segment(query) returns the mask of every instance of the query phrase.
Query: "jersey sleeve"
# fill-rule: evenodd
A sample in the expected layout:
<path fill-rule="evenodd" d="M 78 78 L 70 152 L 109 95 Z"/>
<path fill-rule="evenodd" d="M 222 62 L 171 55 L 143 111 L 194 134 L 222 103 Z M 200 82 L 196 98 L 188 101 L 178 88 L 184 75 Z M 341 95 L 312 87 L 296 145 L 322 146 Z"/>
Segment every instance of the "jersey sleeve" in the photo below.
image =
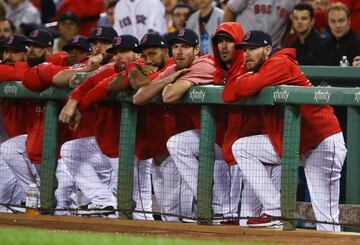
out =
<path fill-rule="evenodd" d="M 156 11 L 152 12 L 152 13 L 154 17 L 153 21 L 152 26 L 149 26 L 149 29 L 153 29 L 154 31 L 158 32 L 162 35 L 166 33 L 167 32 L 167 28 L 165 16 L 165 9 L 163 4 L 159 1 L 157 2 L 158 6 L 152 9 Z"/>
<path fill-rule="evenodd" d="M 0 64 L 0 82 L 7 81 L 22 81 L 25 73 L 29 68 L 26 62 L 15 62 L 17 63 L 9 64 L 10 65 L 4 64 Z"/>
<path fill-rule="evenodd" d="M 248 4 L 248 0 L 230 0 L 227 4 L 228 8 L 234 13 L 238 15 L 242 13 L 242 11 L 246 8 Z"/>
<path fill-rule="evenodd" d="M 186 80 L 198 85 L 199 84 L 206 84 L 213 83 L 213 79 L 214 79 L 213 75 L 215 70 L 214 64 L 209 62 L 205 61 L 203 62 L 199 62 L 190 67 L 190 71 L 178 79 L 185 80 Z"/>

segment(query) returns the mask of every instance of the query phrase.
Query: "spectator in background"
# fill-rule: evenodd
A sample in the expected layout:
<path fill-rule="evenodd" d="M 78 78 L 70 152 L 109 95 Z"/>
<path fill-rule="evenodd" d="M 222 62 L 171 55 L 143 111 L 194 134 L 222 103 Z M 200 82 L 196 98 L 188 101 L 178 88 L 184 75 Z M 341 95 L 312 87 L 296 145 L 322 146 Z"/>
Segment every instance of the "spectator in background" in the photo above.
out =
<path fill-rule="evenodd" d="M 66 12 L 61 15 L 59 19 L 58 26 L 59 37 L 54 40 L 54 44 L 53 51 L 54 53 L 62 51 L 63 47 L 70 38 L 78 34 L 79 32 L 79 26 L 78 17 L 74 14 L 70 12 Z"/>
<path fill-rule="evenodd" d="M 213 0 L 199 0 L 199 6 L 200 10 L 197 11 L 190 16 L 186 24 L 186 27 L 195 31 L 195 32 L 200 38 L 200 49 L 202 54 L 206 54 L 211 52 L 211 44 L 210 40 L 212 36 L 215 32 L 217 27 L 222 23 L 223 19 L 224 11 L 221 9 L 212 6 Z"/>
<path fill-rule="evenodd" d="M 228 0 L 218 0 L 216 1 L 217 3 L 216 7 L 217 5 L 217 7 L 222 9 L 225 10 L 227 5 Z"/>
<path fill-rule="evenodd" d="M 12 35 L 15 31 L 15 27 L 13 23 L 9 20 L 4 18 L 5 19 L 0 19 L 0 59 L 1 61 L 3 57 L 4 47 L 3 49 L 4 40 Z"/>
<path fill-rule="evenodd" d="M 172 32 L 171 30 L 173 26 L 173 11 L 174 7 L 178 4 L 178 0 L 162 0 L 163 4 L 165 8 L 166 24 L 167 24 L 168 32 Z"/>
<path fill-rule="evenodd" d="M 300 65 L 321 65 L 323 61 L 324 54 L 327 50 L 324 50 L 324 46 L 327 40 L 326 37 L 314 29 L 314 25 L 315 21 L 314 16 L 314 10 L 312 6 L 308 4 L 304 3 L 298 3 L 294 8 L 291 15 L 292 27 L 295 32 L 296 37 L 286 46 L 291 47 L 296 49 L 296 57 Z"/>
<path fill-rule="evenodd" d="M 5 5 L 6 13 L 6 17 L 12 21 L 16 27 L 17 28 L 19 28 L 21 23 L 33 23 L 40 24 L 41 22 L 40 15 L 39 11 L 35 8 L 33 4 L 27 0 L 7 0 Z"/>
<path fill-rule="evenodd" d="M 357 33 L 359 36 L 360 34 L 360 1 L 358 0 L 331 0 L 334 2 L 340 2 L 345 4 L 349 8 L 351 16 L 351 29 Z"/>
<path fill-rule="evenodd" d="M 183 4 L 179 4 L 174 7 L 172 15 L 173 20 L 172 23 L 172 27 L 168 29 L 168 32 L 174 32 L 179 29 L 185 27 L 187 21 L 192 12 L 190 5 L 182 3 Z"/>
<path fill-rule="evenodd" d="M 78 17 L 79 21 L 79 34 L 87 37 L 91 35 L 91 30 L 97 26 L 97 23 L 101 13 L 105 11 L 105 5 L 103 0 L 83 0 L 79 1 L 69 0 L 63 0 L 60 4 L 55 18 L 57 19 L 65 12 L 72 12 Z"/>
<path fill-rule="evenodd" d="M 3 0 L 0 0 L 0 17 L 1 19 L 6 18 L 6 11 L 5 6 Z"/>
<path fill-rule="evenodd" d="M 101 14 L 98 22 L 98 26 L 102 26 L 113 27 L 114 23 L 114 16 L 115 6 L 118 1 L 119 0 L 110 0 L 112 1 L 108 1 L 106 7 L 106 12 L 105 12 Z"/>
<path fill-rule="evenodd" d="M 350 12 L 346 5 L 338 2 L 330 5 L 327 12 L 327 19 L 331 34 L 330 38 L 326 44 L 325 48 L 326 52 L 324 55 L 324 65 L 334 66 L 338 66 L 342 57 L 346 56 L 347 59 L 351 64 L 354 58 L 355 57 L 360 55 L 360 36 L 358 35 L 350 29 L 351 20 L 350 17 Z"/>
<path fill-rule="evenodd" d="M 199 0 L 186 0 L 188 1 L 184 1 L 186 2 L 190 5 L 193 11 L 197 11 L 199 8 Z"/>
<path fill-rule="evenodd" d="M 253 1 L 243 0 L 229 0 L 227 7 L 224 14 L 224 22 L 236 21 L 240 23 L 244 29 L 245 33 L 253 29 L 261 30 L 271 34 L 273 47 L 278 47 L 281 45 L 281 41 L 288 26 L 287 26 L 290 14 L 296 4 L 300 2 L 300 0 L 289 0 L 267 1 L 257 0 Z M 275 2 L 277 4 L 271 4 Z"/>
<path fill-rule="evenodd" d="M 166 33 L 167 29 L 165 17 L 165 9 L 163 4 L 158 0 L 122 0 L 117 3 L 115 7 L 114 18 L 115 19 L 114 28 L 117 31 L 118 35 L 129 34 L 134 36 L 140 39 L 144 34 L 148 33 L 152 33 L 156 32 L 162 35 Z"/>

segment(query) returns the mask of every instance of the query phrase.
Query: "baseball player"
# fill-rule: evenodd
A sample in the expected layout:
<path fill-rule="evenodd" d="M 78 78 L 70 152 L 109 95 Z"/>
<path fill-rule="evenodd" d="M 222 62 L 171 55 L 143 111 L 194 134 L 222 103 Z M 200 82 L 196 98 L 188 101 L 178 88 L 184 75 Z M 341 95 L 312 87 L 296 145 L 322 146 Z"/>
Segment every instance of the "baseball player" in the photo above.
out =
<path fill-rule="evenodd" d="M 346 154 L 346 149 L 340 126 L 330 106 L 320 106 L 304 105 L 300 107 L 302 117 L 300 147 L 301 160 L 304 166 L 314 212 L 317 221 L 324 221 L 334 223 L 338 222 L 339 212 L 338 204 L 339 200 L 339 188 L 340 174 Z M 270 164 L 277 165 L 281 164 L 283 131 L 283 106 L 277 106 L 260 108 L 261 116 L 264 121 L 264 134 L 239 138 L 233 145 L 232 150 L 233 154 L 244 178 L 254 191 L 262 206 L 262 213 L 259 219 L 249 219 L 246 224 L 256 227 L 281 225 L 281 221 L 267 219 L 272 216 L 281 216 L 280 203 L 280 191 L 263 165 Z M 291 49 L 273 50 L 270 34 L 256 30 L 247 33 L 242 43 L 236 47 L 243 49 L 244 55 L 244 65 L 247 72 L 234 78 L 226 83 L 222 96 L 225 102 L 234 102 L 255 94 L 265 87 L 281 84 L 285 84 L 308 87 L 312 85 L 299 68 L 295 59 L 295 51 Z M 335 224 L 317 224 L 317 229 L 328 231 L 340 231 L 340 227 Z"/>
<path fill-rule="evenodd" d="M 0 165 L 0 171 L 1 175 L 0 182 L 0 204 L 5 204 L 0 206 L 0 212 L 9 212 L 5 205 L 20 205 L 25 199 L 25 191 L 20 184 L 12 170 L 6 162 L 6 160 L 18 155 L 17 153 L 21 153 L 21 149 L 25 150 L 24 143 L 22 147 L 16 147 L 16 145 L 21 144 L 26 133 L 28 119 L 28 104 L 26 100 L 19 100 L 7 99 L 3 98 L 1 102 L 2 112 L 2 122 L 4 125 L 6 134 L 10 138 L 1 144 Z M 5 59 L 0 65 L 0 81 L 22 81 L 25 71 L 29 68 L 25 60 L 26 51 L 25 40 L 25 36 L 19 35 L 13 35 L 4 40 L 3 48 L 5 48 L 4 55 Z"/>
<path fill-rule="evenodd" d="M 139 39 L 145 34 L 151 32 L 156 32 L 164 35 L 167 31 L 167 27 L 165 17 L 165 9 L 161 1 L 157 0 L 121 0 L 116 4 L 114 14 L 114 28 L 119 35 L 125 34 L 129 34 L 133 35 Z M 149 6 L 151 6 L 151 11 L 149 11 Z"/>
<path fill-rule="evenodd" d="M 59 159 L 56 174 L 58 181 L 58 187 L 55 193 L 57 204 L 55 214 L 58 215 L 70 215 L 69 209 L 77 209 L 82 204 L 86 204 L 91 201 L 85 194 L 84 199 L 78 206 L 78 203 L 73 201 L 76 194 L 77 186 L 74 177 L 74 173 L 71 172 L 75 166 L 81 166 L 81 172 L 85 173 L 87 176 L 96 176 L 96 173 L 90 165 L 85 162 L 90 161 L 104 161 L 108 160 L 103 156 L 103 158 L 92 158 L 93 151 L 90 150 L 89 140 L 95 140 L 94 135 L 94 124 L 82 123 L 73 133 L 75 139 L 67 142 L 63 144 L 61 152 L 61 159 Z M 85 68 L 81 69 L 66 69 L 56 74 L 53 79 L 53 82 L 59 84 L 64 84 L 69 83 L 70 77 L 75 76 L 80 72 L 85 75 L 82 77 L 89 77 L 109 68 L 112 71 L 113 62 L 97 69 L 93 72 L 85 72 L 89 70 L 93 70 L 101 63 L 109 61 L 108 55 L 103 55 L 107 49 L 111 47 L 112 41 L 117 35 L 115 30 L 110 27 L 98 27 L 93 29 L 90 38 L 87 40 L 90 42 L 92 51 L 92 57 Z M 93 120 L 95 116 L 94 110 L 87 110 L 83 115 L 84 122 L 85 121 Z M 91 186 L 102 187 L 106 191 L 108 186 L 101 183 L 98 184 L 91 182 Z M 97 194 L 97 189 L 91 189 L 92 194 Z M 70 175 L 72 179 L 64 178 L 64 175 Z M 86 154 L 80 148 L 89 150 Z M 83 81 L 78 82 L 72 85 L 74 87 Z M 81 164 L 82 160 L 87 164 Z M 94 180 L 95 181 L 99 179 L 95 177 Z M 90 193 L 87 189 L 85 192 Z M 112 196 L 111 192 L 108 196 Z M 104 201 L 106 204 L 107 200 Z"/>
<path fill-rule="evenodd" d="M 245 32 L 246 32 L 252 29 L 256 29 L 265 31 L 271 33 L 272 38 L 274 47 L 280 47 L 282 38 L 285 33 L 290 14 L 296 4 L 300 2 L 299 0 L 256 0 L 252 1 L 244 0 L 230 0 L 227 5 L 224 15 L 224 22 L 236 21 L 241 24 Z"/>
<path fill-rule="evenodd" d="M 116 207 L 116 198 L 115 197 L 117 185 L 118 163 L 118 151 L 120 116 L 120 108 L 121 104 L 107 101 L 101 101 L 107 94 L 108 83 L 114 79 L 121 72 L 126 72 L 125 68 L 125 64 L 130 61 L 134 61 L 136 56 L 132 50 L 138 45 L 137 39 L 130 35 L 121 35 L 113 40 L 112 48 L 106 51 L 114 54 L 114 58 L 115 64 L 112 69 L 114 70 L 111 74 L 107 75 L 105 70 L 90 78 L 75 90 L 71 95 L 65 110 L 63 110 L 59 117 L 60 121 L 70 124 L 76 112 L 77 108 L 83 113 L 96 103 L 96 115 L 97 120 L 95 123 L 95 139 L 88 142 L 91 147 L 91 151 L 95 157 L 99 159 L 101 155 L 105 157 L 106 161 L 90 161 L 91 166 L 99 173 L 102 169 L 112 169 L 111 184 L 109 190 L 113 190 L 113 198 L 115 198 L 112 202 L 107 202 L 107 206 L 111 203 Z M 151 161 L 135 161 L 134 192 L 133 198 L 137 203 L 133 219 L 153 219 L 150 214 L 142 213 L 137 213 L 145 211 L 150 212 L 152 207 L 151 196 L 150 171 Z M 95 184 L 90 188 L 84 172 L 78 171 L 80 176 L 76 177 L 79 185 L 80 189 L 93 188 L 101 192 Z M 105 205 L 106 202 L 99 203 L 94 199 L 90 198 L 92 203 L 98 206 Z M 92 195 L 85 190 L 85 195 Z M 104 196 L 103 194 L 97 197 Z M 96 147 L 101 149 L 94 149 Z"/>

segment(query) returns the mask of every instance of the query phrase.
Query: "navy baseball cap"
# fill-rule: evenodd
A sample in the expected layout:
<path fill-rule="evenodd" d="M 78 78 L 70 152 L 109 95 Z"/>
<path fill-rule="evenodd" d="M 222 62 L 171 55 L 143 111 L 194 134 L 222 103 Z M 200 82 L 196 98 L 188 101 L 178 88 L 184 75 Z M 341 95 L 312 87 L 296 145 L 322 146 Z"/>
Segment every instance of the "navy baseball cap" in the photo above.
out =
<path fill-rule="evenodd" d="M 172 34 L 170 39 L 168 42 L 168 43 L 171 47 L 175 42 L 179 41 L 184 42 L 193 46 L 199 45 L 199 38 L 197 34 L 192 30 L 187 28 L 181 28 Z"/>
<path fill-rule="evenodd" d="M 142 38 L 138 47 L 136 47 L 134 51 L 137 53 L 141 53 L 143 49 L 156 47 L 163 48 L 167 48 L 167 43 L 165 39 L 161 35 L 157 34 L 145 34 Z"/>
<path fill-rule="evenodd" d="M 137 38 L 131 35 L 125 34 L 126 35 L 122 35 L 115 37 L 112 43 L 112 47 L 106 50 L 107 53 L 111 53 L 115 51 L 117 49 L 128 49 L 134 51 L 134 50 L 138 45 L 139 47 L 139 42 Z"/>
<path fill-rule="evenodd" d="M 272 45 L 272 41 L 271 37 L 268 33 L 258 30 L 253 30 L 251 31 L 250 31 L 245 34 L 243 42 L 236 46 L 236 48 L 240 49 L 247 45 L 259 47 L 265 46 Z"/>
<path fill-rule="evenodd" d="M 24 35 L 19 35 L 15 34 L 5 39 L 5 40 L 2 46 L 4 48 L 8 48 L 25 52 L 27 51 L 26 46 L 24 42 L 25 42 L 26 38 Z"/>
<path fill-rule="evenodd" d="M 64 13 L 60 15 L 58 22 L 61 22 L 66 20 L 70 20 L 76 23 L 77 25 L 79 22 L 77 15 L 73 14 L 75 13 L 69 12 L 64 12 Z"/>
<path fill-rule="evenodd" d="M 90 38 L 88 38 L 88 40 L 90 43 L 96 40 L 102 40 L 107 41 L 111 43 L 117 35 L 117 32 L 111 27 L 100 26 L 96 28 L 95 28 L 92 30 Z"/>
<path fill-rule="evenodd" d="M 225 37 L 234 42 L 235 41 L 234 37 L 233 37 L 228 33 L 224 31 L 221 31 L 217 33 L 212 37 L 212 42 L 216 44 L 218 43 L 218 39 L 222 37 Z"/>
<path fill-rule="evenodd" d="M 63 48 L 64 51 L 67 51 L 71 49 L 81 49 L 85 51 L 91 52 L 92 50 L 90 43 L 85 37 L 78 35 L 77 35 L 68 40 L 66 44 Z"/>
<path fill-rule="evenodd" d="M 34 29 L 29 35 L 29 36 L 25 42 L 26 46 L 28 44 L 35 44 L 45 48 L 52 47 L 54 43 L 54 39 L 52 35 L 52 34 L 45 30 L 39 29 Z"/>

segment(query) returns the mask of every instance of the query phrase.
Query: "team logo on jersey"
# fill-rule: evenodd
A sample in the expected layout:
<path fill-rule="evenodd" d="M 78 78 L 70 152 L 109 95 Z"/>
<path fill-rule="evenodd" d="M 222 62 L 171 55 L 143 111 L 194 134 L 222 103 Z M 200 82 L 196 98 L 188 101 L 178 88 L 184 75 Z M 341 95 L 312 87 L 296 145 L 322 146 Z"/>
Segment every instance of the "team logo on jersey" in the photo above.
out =
<path fill-rule="evenodd" d="M 114 41 L 114 45 L 117 46 L 121 44 L 122 40 L 122 38 L 118 36 L 116 37 L 115 37 Z"/>
<path fill-rule="evenodd" d="M 180 29 L 178 35 L 177 36 L 181 37 L 185 35 L 185 29 Z"/>
<path fill-rule="evenodd" d="M 9 45 L 13 43 L 14 39 L 14 37 L 12 36 L 10 36 L 7 42 L 8 45 L 9 43 Z"/>
<path fill-rule="evenodd" d="M 141 40 L 141 44 L 142 44 L 146 43 L 148 38 L 147 35 L 144 35 L 142 39 Z"/>
<path fill-rule="evenodd" d="M 72 43 L 78 43 L 79 41 L 79 36 L 77 35 L 78 36 L 74 36 L 72 40 Z"/>
<path fill-rule="evenodd" d="M 38 36 L 39 32 L 39 30 L 35 30 L 31 32 L 30 37 L 34 38 Z"/>
<path fill-rule="evenodd" d="M 141 24 L 146 25 L 146 21 L 147 17 L 143 15 L 136 15 L 136 22 L 137 24 Z"/>
<path fill-rule="evenodd" d="M 103 31 L 104 30 L 100 27 L 98 27 L 96 31 L 95 37 L 96 36 L 101 36 Z"/>

